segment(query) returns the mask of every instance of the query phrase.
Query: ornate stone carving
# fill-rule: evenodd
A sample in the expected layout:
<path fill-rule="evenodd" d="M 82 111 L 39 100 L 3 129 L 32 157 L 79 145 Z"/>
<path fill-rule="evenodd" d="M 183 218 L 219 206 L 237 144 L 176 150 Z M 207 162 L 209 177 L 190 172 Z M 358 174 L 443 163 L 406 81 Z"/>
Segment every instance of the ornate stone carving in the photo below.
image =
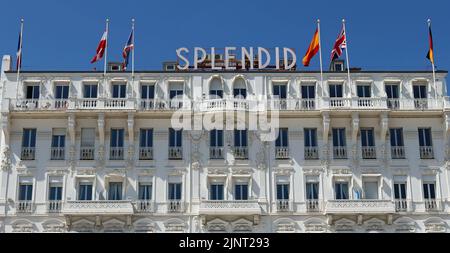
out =
<path fill-rule="evenodd" d="M 274 169 L 275 176 L 276 175 L 278 175 L 289 176 L 295 172 L 293 168 L 278 168 Z"/>
<path fill-rule="evenodd" d="M 1 169 L 4 171 L 10 171 L 11 167 L 11 160 L 10 155 L 11 157 L 10 150 L 9 146 L 5 146 L 2 152 L 2 154 Z"/>

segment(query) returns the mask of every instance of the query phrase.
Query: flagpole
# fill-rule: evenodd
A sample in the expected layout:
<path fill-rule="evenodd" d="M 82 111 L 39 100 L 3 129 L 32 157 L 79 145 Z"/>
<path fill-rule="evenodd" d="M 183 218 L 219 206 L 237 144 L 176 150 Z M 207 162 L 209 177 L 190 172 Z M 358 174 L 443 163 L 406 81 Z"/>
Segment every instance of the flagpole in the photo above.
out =
<path fill-rule="evenodd" d="M 109 19 L 106 19 L 106 41 L 104 59 L 104 77 L 106 77 L 107 69 L 107 59 L 108 45 L 109 29 Z"/>
<path fill-rule="evenodd" d="M 323 76 L 323 72 L 322 57 L 321 39 L 320 23 L 320 19 L 317 19 L 317 25 L 319 40 L 319 48 L 320 66 L 320 74 L 321 82 L 322 96 L 324 96 Z"/>
<path fill-rule="evenodd" d="M 353 96 L 352 89 L 353 91 L 351 83 L 349 62 L 348 49 L 348 43 L 346 29 L 345 23 L 345 19 L 342 19 L 343 28 L 345 37 L 345 48 L 346 58 L 347 68 L 348 80 L 351 96 Z"/>
<path fill-rule="evenodd" d="M 134 82 L 134 76 L 135 68 L 134 64 L 135 58 L 135 52 L 134 54 L 135 48 L 135 20 L 133 17 L 132 22 L 132 42 L 133 46 L 132 50 L 131 54 L 132 52 L 132 79 Z"/>
<path fill-rule="evenodd" d="M 20 29 L 20 40 L 19 47 L 20 55 L 17 57 L 16 57 L 19 62 L 15 63 L 17 64 L 17 77 L 16 94 L 16 101 L 18 97 L 18 89 L 19 85 L 20 73 L 22 62 L 22 56 L 23 54 L 22 49 L 23 39 L 23 35 L 24 19 L 23 18 L 19 21 L 21 22 Z"/>
<path fill-rule="evenodd" d="M 433 50 L 432 54 L 433 54 L 431 62 L 432 64 L 433 81 L 434 91 L 435 99 L 437 95 L 436 78 L 435 73 L 434 56 L 434 47 Z M 429 30 L 431 30 L 431 19 L 428 19 L 427 21 Z"/>

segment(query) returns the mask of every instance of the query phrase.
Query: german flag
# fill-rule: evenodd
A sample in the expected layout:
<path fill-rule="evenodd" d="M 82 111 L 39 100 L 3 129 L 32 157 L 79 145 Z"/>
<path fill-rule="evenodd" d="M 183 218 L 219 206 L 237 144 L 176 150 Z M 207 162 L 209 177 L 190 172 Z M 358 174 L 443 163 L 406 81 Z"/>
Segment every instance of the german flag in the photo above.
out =
<path fill-rule="evenodd" d="M 429 24 L 429 50 L 427 55 L 426 58 L 430 60 L 433 65 L 434 63 L 434 58 L 433 43 L 432 32 L 431 28 L 431 24 Z"/>
<path fill-rule="evenodd" d="M 302 62 L 305 67 L 309 66 L 309 64 L 312 58 L 316 55 L 319 50 L 320 46 L 319 37 L 319 33 L 318 28 L 317 28 L 314 35 L 312 40 L 306 53 L 304 57 Z"/>

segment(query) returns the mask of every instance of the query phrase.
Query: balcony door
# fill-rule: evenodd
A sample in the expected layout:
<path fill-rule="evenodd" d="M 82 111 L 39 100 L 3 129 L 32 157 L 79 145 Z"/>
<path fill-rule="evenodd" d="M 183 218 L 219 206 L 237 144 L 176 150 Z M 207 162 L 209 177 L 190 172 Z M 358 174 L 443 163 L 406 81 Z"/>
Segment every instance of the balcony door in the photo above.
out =
<path fill-rule="evenodd" d="M 335 199 L 338 200 L 345 200 L 349 199 L 349 186 L 348 182 L 335 182 Z"/>
<path fill-rule="evenodd" d="M 374 181 L 365 181 L 367 182 L 363 182 L 364 198 L 365 199 L 372 199 L 374 200 L 379 199 L 379 191 L 378 182 Z"/>
<path fill-rule="evenodd" d="M 224 184 L 222 183 L 211 183 L 210 186 L 210 200 L 224 200 Z"/>
<path fill-rule="evenodd" d="M 234 194 L 235 200 L 248 200 L 248 185 L 249 184 L 241 182 L 243 183 L 236 183 L 235 185 Z"/>
<path fill-rule="evenodd" d="M 113 84 L 112 87 L 112 97 L 115 98 L 126 98 L 126 84 Z"/>
<path fill-rule="evenodd" d="M 26 88 L 26 99 L 39 99 L 40 93 L 40 86 L 38 85 L 27 85 Z"/>
<path fill-rule="evenodd" d="M 111 200 L 115 201 L 122 200 L 122 182 L 110 182 L 109 185 L 108 196 L 108 200 Z"/>
<path fill-rule="evenodd" d="M 285 84 L 274 84 L 273 87 L 273 94 L 274 98 L 279 99 L 286 99 L 287 97 L 287 85 Z"/>

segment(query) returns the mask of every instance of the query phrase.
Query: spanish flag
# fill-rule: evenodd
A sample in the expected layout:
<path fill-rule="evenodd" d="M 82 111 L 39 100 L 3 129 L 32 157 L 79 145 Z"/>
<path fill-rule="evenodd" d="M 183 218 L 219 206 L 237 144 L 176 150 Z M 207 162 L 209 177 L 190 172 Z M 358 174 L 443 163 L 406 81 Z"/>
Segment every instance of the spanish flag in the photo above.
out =
<path fill-rule="evenodd" d="M 433 43 L 432 32 L 431 27 L 431 23 L 429 26 L 429 47 L 430 47 L 427 55 L 427 59 L 429 59 L 430 60 L 432 64 L 434 64 L 434 60 Z"/>
<path fill-rule="evenodd" d="M 304 57 L 302 62 L 305 67 L 309 66 L 309 64 L 312 58 L 318 53 L 320 46 L 319 37 L 319 33 L 318 28 L 317 28 L 312 40 L 306 53 Z"/>

